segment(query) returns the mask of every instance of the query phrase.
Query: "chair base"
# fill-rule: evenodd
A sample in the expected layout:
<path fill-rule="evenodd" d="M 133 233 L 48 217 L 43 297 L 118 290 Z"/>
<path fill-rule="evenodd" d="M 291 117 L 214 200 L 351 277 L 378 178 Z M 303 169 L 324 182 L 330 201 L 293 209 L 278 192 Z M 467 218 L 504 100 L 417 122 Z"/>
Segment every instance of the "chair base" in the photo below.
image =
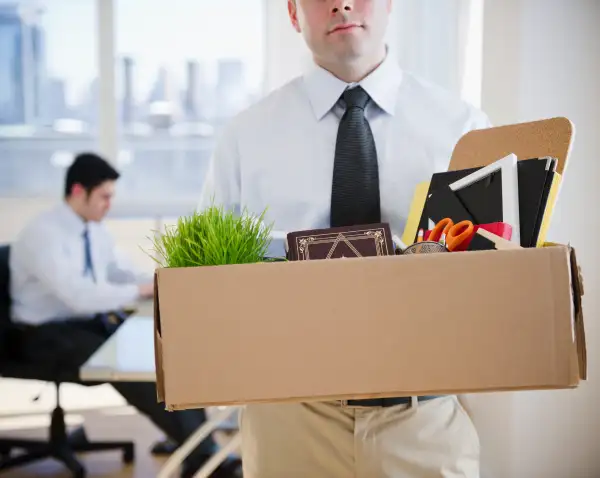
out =
<path fill-rule="evenodd" d="M 25 465 L 43 459 L 52 458 L 63 463 L 67 469 L 71 471 L 73 478 L 85 478 L 86 470 L 76 456 L 77 453 L 104 451 L 121 450 L 124 463 L 131 463 L 135 459 L 133 442 L 90 442 L 87 438 L 82 427 L 67 435 L 63 410 L 59 406 L 53 411 L 49 440 L 21 439 L 0 438 L 0 471 L 6 470 Z M 13 449 L 26 450 L 20 454 L 12 454 Z"/>

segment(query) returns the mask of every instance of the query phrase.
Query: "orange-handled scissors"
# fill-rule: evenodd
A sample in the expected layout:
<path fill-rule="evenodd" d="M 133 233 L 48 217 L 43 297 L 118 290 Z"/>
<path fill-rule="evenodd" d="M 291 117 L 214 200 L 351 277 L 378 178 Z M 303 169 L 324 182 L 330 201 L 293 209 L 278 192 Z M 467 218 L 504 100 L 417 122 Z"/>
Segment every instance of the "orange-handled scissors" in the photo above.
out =
<path fill-rule="evenodd" d="M 455 224 L 450 218 L 445 218 L 438 222 L 429 234 L 428 240 L 430 241 L 439 242 L 443 235 L 445 235 L 445 245 L 449 251 L 453 251 L 460 249 L 461 245 L 473 235 L 474 231 L 474 226 L 472 222 L 467 220 Z"/>

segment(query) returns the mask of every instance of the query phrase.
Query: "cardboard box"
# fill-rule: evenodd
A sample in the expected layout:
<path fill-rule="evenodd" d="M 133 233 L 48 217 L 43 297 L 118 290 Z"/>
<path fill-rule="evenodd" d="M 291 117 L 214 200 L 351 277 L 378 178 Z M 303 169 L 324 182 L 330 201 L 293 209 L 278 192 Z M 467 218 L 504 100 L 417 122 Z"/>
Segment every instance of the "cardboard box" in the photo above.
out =
<path fill-rule="evenodd" d="M 564 245 L 549 248 L 391 257 L 159 270 L 157 274 L 157 362 L 159 395 L 169 409 L 270 401 L 329 399 L 506 390 L 564 388 L 576 386 L 585 376 L 585 350 L 578 275 L 572 276 L 575 252 Z"/>
<path fill-rule="evenodd" d="M 263 402 L 302 401 L 514 390 L 573 388 L 586 378 L 585 334 L 581 304 L 582 283 L 573 248 L 563 245 L 551 245 L 545 248 L 333 260 L 269 263 L 157 270 L 155 276 L 155 345 L 158 398 L 171 410 L 210 406 Z"/>

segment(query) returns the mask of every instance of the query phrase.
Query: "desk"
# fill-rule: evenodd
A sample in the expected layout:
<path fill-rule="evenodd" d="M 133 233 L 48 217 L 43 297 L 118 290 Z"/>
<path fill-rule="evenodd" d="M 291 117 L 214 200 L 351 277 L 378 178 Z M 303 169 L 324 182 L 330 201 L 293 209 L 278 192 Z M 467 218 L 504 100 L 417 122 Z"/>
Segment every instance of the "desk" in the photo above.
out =
<path fill-rule="evenodd" d="M 132 316 L 126 320 L 112 336 L 100 347 L 80 369 L 80 378 L 84 381 L 100 382 L 133 381 L 153 382 L 156 380 L 154 351 L 154 326 L 152 317 L 142 316 Z M 169 478 L 176 471 L 184 460 L 198 444 L 236 411 L 236 407 L 219 408 L 196 432 L 170 456 L 163 466 L 157 478 Z M 238 433 L 207 462 L 194 478 L 208 478 L 213 471 L 225 460 L 227 456 L 240 446 L 241 439 Z"/>
<path fill-rule="evenodd" d="M 132 316 L 96 351 L 80 369 L 80 380 L 94 382 L 133 381 L 152 382 L 156 381 L 154 351 L 154 327 L 152 318 L 143 316 Z"/>

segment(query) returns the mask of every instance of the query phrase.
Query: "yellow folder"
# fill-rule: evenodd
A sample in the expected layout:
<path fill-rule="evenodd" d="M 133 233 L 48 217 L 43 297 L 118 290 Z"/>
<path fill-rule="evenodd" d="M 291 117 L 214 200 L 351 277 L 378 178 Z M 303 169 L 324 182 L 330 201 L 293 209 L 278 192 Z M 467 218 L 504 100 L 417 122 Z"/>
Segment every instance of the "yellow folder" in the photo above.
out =
<path fill-rule="evenodd" d="M 430 185 L 430 181 L 419 183 L 416 187 L 411 204 L 409 213 L 402 238 L 402 242 L 408 246 L 414 243 L 417 234 L 417 230 L 420 222 Z"/>
<path fill-rule="evenodd" d="M 548 196 L 537 240 L 536 247 L 543 247 L 546 241 L 547 234 L 551 221 L 554 207 L 557 201 L 561 179 L 561 175 L 557 172 L 555 172 Z"/>

